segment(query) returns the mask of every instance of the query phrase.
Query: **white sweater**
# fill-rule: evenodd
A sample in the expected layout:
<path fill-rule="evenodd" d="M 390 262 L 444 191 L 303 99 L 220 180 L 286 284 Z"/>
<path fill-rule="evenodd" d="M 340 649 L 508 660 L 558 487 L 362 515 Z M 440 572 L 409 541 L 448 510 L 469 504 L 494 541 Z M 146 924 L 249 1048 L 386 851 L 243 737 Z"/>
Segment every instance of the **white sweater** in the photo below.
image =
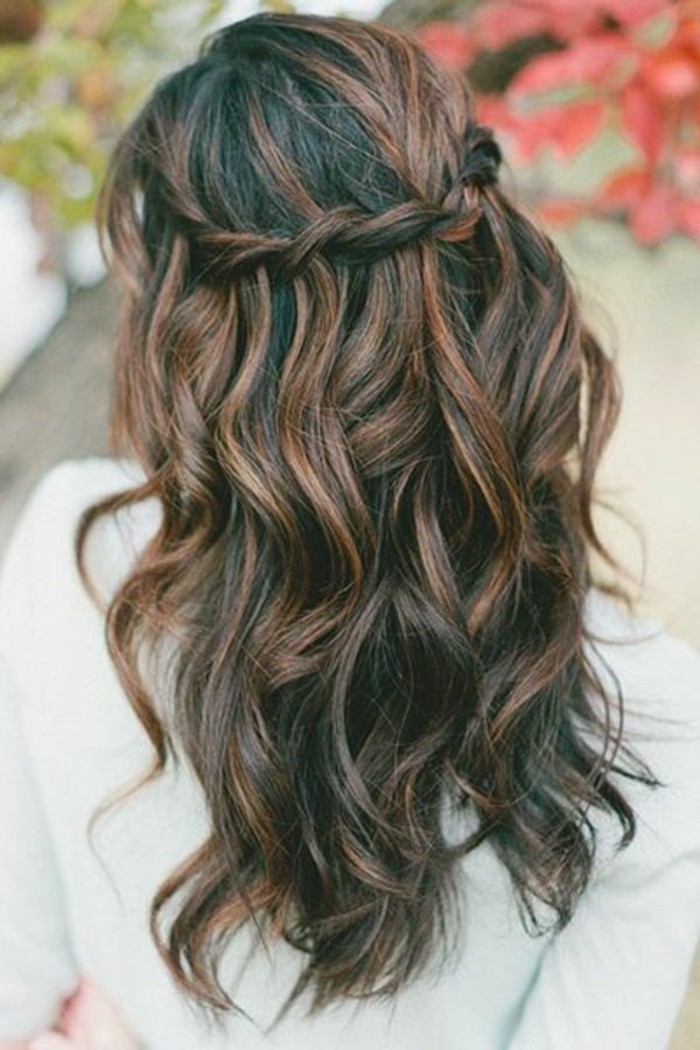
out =
<path fill-rule="evenodd" d="M 143 476 L 135 464 L 91 457 L 62 463 L 45 474 L 28 499 L 3 560 L 0 592 L 0 1039 L 26 1038 L 53 1020 L 59 1004 L 85 973 L 107 991 L 147 1050 L 209 1050 L 214 1048 L 304 1050 L 657 1050 L 666 1047 L 685 991 L 700 928 L 700 655 L 658 625 L 631 621 L 601 593 L 592 590 L 588 610 L 593 626 L 609 640 L 599 646 L 633 707 L 679 720 L 675 728 L 627 713 L 628 732 L 647 731 L 635 745 L 666 785 L 657 791 L 617 778 L 638 813 L 639 831 L 631 846 L 616 856 L 604 843 L 616 840 L 618 824 L 599 818 L 603 844 L 595 875 L 569 926 L 559 936 L 529 937 L 520 924 L 508 878 L 486 842 L 463 862 L 464 921 L 461 953 L 450 972 L 425 977 L 390 1004 L 347 1001 L 310 1020 L 297 1006 L 271 1040 L 258 1034 L 271 1020 L 301 967 L 296 951 L 283 943 L 269 961 L 261 951 L 246 961 L 246 938 L 234 937 L 226 961 L 230 990 L 254 1021 L 232 1018 L 226 1039 L 205 1028 L 171 981 L 149 938 L 147 908 L 160 881 L 206 836 L 207 812 L 186 764 L 140 792 L 96 826 L 97 857 L 88 843 L 85 824 L 99 802 L 147 766 L 153 752 L 124 695 L 105 649 L 102 618 L 81 587 L 72 555 L 73 530 L 80 511 L 90 502 Z M 150 501 L 100 526 L 90 541 L 90 561 L 109 588 L 118 580 L 159 517 L 159 506 Z"/>

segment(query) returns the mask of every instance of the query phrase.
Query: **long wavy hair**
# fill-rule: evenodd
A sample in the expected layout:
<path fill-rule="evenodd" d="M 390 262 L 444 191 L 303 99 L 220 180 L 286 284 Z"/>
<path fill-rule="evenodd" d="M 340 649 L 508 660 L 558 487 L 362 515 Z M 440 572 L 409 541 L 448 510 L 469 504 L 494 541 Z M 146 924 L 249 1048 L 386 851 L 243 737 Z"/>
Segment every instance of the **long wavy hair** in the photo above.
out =
<path fill-rule="evenodd" d="M 498 142 L 476 118 L 467 82 L 441 69 L 406 35 L 349 19 L 265 13 L 228 25 L 202 41 L 195 61 L 162 79 L 117 144 L 100 195 L 97 219 L 104 252 L 125 288 L 117 337 L 110 438 L 112 452 L 139 461 L 146 480 L 86 508 L 75 536 L 82 581 L 99 601 L 85 564 L 84 543 L 95 520 L 154 496 L 163 508 L 160 525 L 104 607 L 107 645 L 121 682 L 155 749 L 147 781 L 184 753 L 201 785 L 211 820 L 207 840 L 159 887 L 151 906 L 151 934 L 177 982 L 193 1001 L 217 1017 L 239 1010 L 219 978 L 223 949 L 242 924 L 253 921 L 262 937 L 283 938 L 309 958 L 278 1020 L 308 986 L 312 1013 L 338 998 L 390 997 L 424 969 L 455 928 L 455 888 L 465 856 L 487 840 L 510 875 L 522 921 L 533 934 L 543 930 L 542 903 L 556 930 L 566 925 L 593 872 L 596 809 L 618 818 L 623 845 L 635 835 L 634 811 L 610 773 L 654 782 L 624 738 L 620 690 L 606 691 L 594 664 L 585 609 L 594 551 L 607 555 L 592 521 L 593 475 L 619 409 L 615 365 L 586 325 L 564 262 L 547 234 L 503 191 Z M 441 820 L 444 798 L 474 822 L 459 842 L 447 841 Z M 150 677 L 140 660 L 170 639 L 168 677 Z"/>

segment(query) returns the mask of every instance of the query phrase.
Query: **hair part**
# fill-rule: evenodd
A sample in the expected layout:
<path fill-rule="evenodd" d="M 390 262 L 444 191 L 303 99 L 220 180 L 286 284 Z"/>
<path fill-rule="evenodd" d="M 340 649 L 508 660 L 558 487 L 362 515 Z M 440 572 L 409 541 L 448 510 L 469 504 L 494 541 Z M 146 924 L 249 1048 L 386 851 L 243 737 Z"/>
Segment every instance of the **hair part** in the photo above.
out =
<path fill-rule="evenodd" d="M 564 927 L 592 873 L 595 809 L 618 818 L 624 844 L 634 835 L 634 812 L 610 776 L 613 771 L 653 782 L 640 762 L 623 769 L 622 698 L 607 695 L 591 662 L 585 608 L 592 549 L 607 556 L 591 516 L 595 470 L 617 416 L 619 393 L 614 365 L 585 324 L 563 261 L 550 239 L 505 193 L 497 176 L 501 154 L 489 130 L 478 125 L 468 84 L 437 67 L 413 40 L 399 33 L 350 19 L 265 13 L 228 26 L 205 39 L 194 62 L 161 81 L 114 149 L 98 205 L 102 244 L 125 288 L 115 353 L 111 451 L 138 459 L 148 481 L 87 508 L 76 536 L 76 555 L 87 586 L 84 540 L 98 518 L 155 495 L 162 505 L 162 523 L 108 603 L 105 636 L 121 682 L 154 747 L 153 777 L 182 749 L 202 786 L 211 819 L 210 837 L 168 879 L 153 898 L 151 929 L 162 956 L 183 991 L 213 1013 L 240 1010 L 218 978 L 224 947 L 246 921 L 308 955 L 308 963 L 274 1024 L 309 987 L 312 1013 L 340 997 L 391 996 L 423 970 L 453 932 L 458 872 L 465 856 L 487 840 L 509 872 L 525 923 L 537 933 L 539 903 Z M 446 841 L 440 821 L 445 795 L 476 819 L 476 829 L 455 845 Z M 138 657 L 171 640 L 168 699 L 144 674 Z M 163 916 L 172 904 L 178 912 L 166 931 Z"/>

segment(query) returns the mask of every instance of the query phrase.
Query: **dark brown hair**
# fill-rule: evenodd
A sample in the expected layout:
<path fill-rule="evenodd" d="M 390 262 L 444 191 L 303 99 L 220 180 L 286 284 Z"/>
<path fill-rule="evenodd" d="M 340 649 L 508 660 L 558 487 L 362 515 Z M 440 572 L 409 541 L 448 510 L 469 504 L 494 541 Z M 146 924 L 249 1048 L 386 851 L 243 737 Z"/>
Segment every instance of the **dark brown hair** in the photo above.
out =
<path fill-rule="evenodd" d="M 120 680 L 156 751 L 151 778 L 182 750 L 201 784 L 211 818 L 211 834 L 156 893 L 150 929 L 174 977 L 197 1003 L 216 1012 L 238 1009 L 218 977 L 223 946 L 247 919 L 308 954 L 308 964 L 279 1018 L 308 986 L 314 1012 L 339 997 L 390 996 L 419 972 L 457 926 L 449 906 L 464 856 L 487 839 L 508 870 L 525 925 L 539 932 L 538 901 L 564 926 L 590 878 L 595 850 L 594 809 L 618 817 L 624 844 L 635 834 L 634 813 L 609 773 L 653 780 L 623 742 L 621 697 L 606 694 L 591 659 L 585 605 L 592 582 L 591 551 L 606 554 L 591 517 L 593 475 L 619 408 L 615 368 L 584 321 L 565 264 L 550 239 L 504 191 L 499 174 L 501 152 L 489 129 L 478 125 L 468 84 L 441 70 L 408 36 L 350 19 L 261 13 L 210 35 L 192 63 L 163 79 L 116 145 L 100 199 L 98 220 L 125 290 L 117 342 L 111 449 L 141 463 L 147 480 L 86 509 L 75 541 L 85 585 L 84 540 L 95 519 L 153 496 L 162 504 L 162 521 L 105 608 L 106 638 Z M 439 818 L 445 797 L 477 820 L 460 844 L 448 843 Z M 150 679 L 139 658 L 170 638 L 168 676 Z M 178 914 L 164 930 L 165 906 L 175 902 Z"/>

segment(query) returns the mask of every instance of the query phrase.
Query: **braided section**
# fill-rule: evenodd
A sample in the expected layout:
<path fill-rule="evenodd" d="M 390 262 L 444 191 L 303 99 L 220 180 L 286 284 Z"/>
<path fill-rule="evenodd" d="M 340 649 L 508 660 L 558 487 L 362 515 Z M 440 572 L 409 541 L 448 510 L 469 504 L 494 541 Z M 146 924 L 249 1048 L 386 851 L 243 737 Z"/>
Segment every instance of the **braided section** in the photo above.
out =
<path fill-rule="evenodd" d="M 277 279 L 292 279 L 306 270 L 317 254 L 343 266 L 365 266 L 431 236 L 451 242 L 469 239 L 481 214 L 478 192 L 497 182 L 502 153 L 489 126 L 471 123 L 464 136 L 462 164 L 452 185 L 440 204 L 424 200 L 408 200 L 377 214 L 370 214 L 353 205 L 342 205 L 325 212 L 320 211 L 295 237 L 285 234 L 274 235 L 222 228 L 210 222 L 192 199 L 180 202 L 181 212 L 194 233 L 193 250 L 201 265 L 200 275 L 235 277 L 265 265 Z M 170 186 L 173 203 L 177 207 L 177 190 Z"/>
<path fill-rule="evenodd" d="M 463 184 L 472 184 L 481 188 L 497 182 L 499 169 L 503 159 L 500 147 L 494 138 L 492 129 L 485 125 L 477 124 L 471 126 L 465 140 L 466 145 L 464 162 L 458 177 Z"/>
<path fill-rule="evenodd" d="M 296 236 L 274 236 L 221 229 L 203 221 L 197 233 L 196 248 L 204 260 L 204 271 L 231 276 L 250 271 L 261 265 L 268 267 L 277 278 L 292 279 L 306 269 L 313 258 L 321 253 L 336 264 L 348 266 L 366 265 L 417 242 L 429 235 L 442 236 L 448 241 L 467 237 L 478 218 L 477 212 L 468 215 L 426 202 L 413 201 L 400 204 L 379 215 L 371 215 L 351 206 L 341 206 L 316 217 Z"/>

